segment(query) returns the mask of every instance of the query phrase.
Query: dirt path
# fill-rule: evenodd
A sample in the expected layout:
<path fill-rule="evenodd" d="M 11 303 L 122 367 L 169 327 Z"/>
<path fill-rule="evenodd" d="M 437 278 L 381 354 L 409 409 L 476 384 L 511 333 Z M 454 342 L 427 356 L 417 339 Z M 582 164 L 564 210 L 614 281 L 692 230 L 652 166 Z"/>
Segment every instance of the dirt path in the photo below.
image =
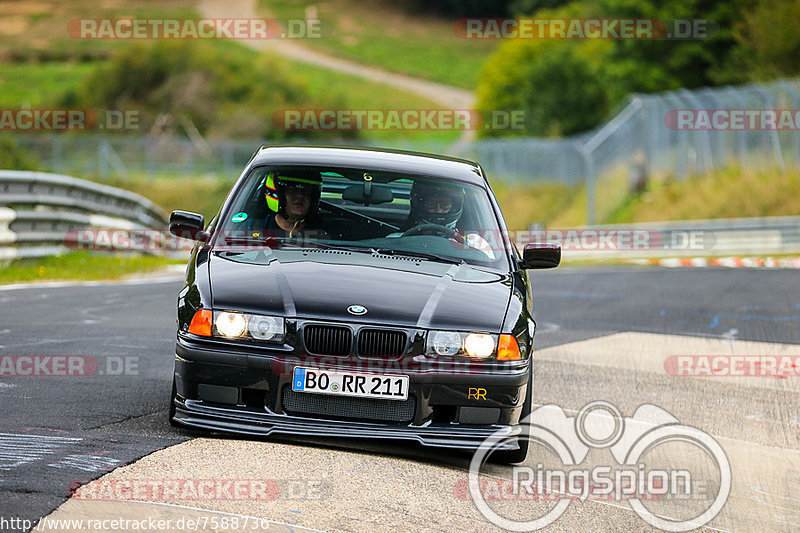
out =
<path fill-rule="evenodd" d="M 421 96 L 447 108 L 458 109 L 473 109 L 474 95 L 470 91 L 383 70 L 379 68 L 367 66 L 348 60 L 339 58 L 309 49 L 296 41 L 273 39 L 271 40 L 252 40 L 242 41 L 248 46 L 259 51 L 268 50 L 291 59 L 385 84 Z M 256 9 L 257 0 L 199 0 L 198 8 L 204 17 L 247 18 L 259 16 Z"/>

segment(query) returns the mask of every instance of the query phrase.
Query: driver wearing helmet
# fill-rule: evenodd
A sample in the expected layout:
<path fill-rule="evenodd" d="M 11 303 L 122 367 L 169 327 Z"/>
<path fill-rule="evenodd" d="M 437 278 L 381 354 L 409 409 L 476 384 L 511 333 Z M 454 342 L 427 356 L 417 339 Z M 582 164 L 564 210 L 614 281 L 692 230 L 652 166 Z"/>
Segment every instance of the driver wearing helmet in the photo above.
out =
<path fill-rule="evenodd" d="M 487 241 L 477 233 L 471 232 L 465 233 L 457 226 L 463 214 L 466 195 L 464 188 L 455 184 L 439 182 L 429 182 L 418 180 L 412 186 L 410 194 L 410 211 L 408 220 L 402 229 L 405 235 L 439 235 L 449 238 L 453 243 L 471 248 L 478 249 L 494 260 L 495 255 Z"/>
<path fill-rule="evenodd" d="M 266 221 L 263 230 L 277 237 L 323 236 L 324 232 L 320 227 L 321 223 L 318 213 L 321 191 L 322 179 L 318 171 L 278 171 L 267 174 L 262 185 L 268 209 Z"/>
<path fill-rule="evenodd" d="M 456 225 L 462 215 L 465 195 L 463 188 L 456 185 L 441 183 L 432 183 L 416 180 L 412 187 L 410 195 L 410 212 L 405 231 L 424 224 L 441 226 L 457 232 Z"/>

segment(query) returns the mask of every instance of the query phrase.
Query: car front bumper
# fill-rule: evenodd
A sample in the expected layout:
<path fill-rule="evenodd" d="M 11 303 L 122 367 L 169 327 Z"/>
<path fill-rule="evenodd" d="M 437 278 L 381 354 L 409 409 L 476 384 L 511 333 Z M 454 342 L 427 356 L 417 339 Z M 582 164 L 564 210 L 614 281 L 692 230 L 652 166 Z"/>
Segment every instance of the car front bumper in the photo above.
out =
<path fill-rule="evenodd" d="M 429 446 L 473 450 L 487 437 L 498 431 L 509 435 L 497 449 L 517 450 L 518 425 L 530 372 L 530 361 L 472 371 L 416 366 L 399 371 L 391 366 L 385 369 L 386 374 L 409 375 L 409 400 L 403 402 L 388 400 L 350 399 L 338 395 L 336 401 L 326 401 L 316 394 L 291 392 L 291 370 L 297 359 L 282 353 L 255 352 L 210 345 L 180 337 L 176 346 L 175 378 L 177 395 L 173 398 L 176 422 L 188 426 L 235 433 L 264 436 L 279 435 L 373 438 L 415 441 L 424 446 Z M 364 366 L 353 367 L 360 361 L 328 360 L 326 368 L 364 372 Z M 297 407 L 297 400 L 303 401 L 313 398 L 314 409 Z M 385 415 L 369 415 L 370 406 L 380 404 Z M 345 411 L 326 408 L 326 404 L 337 404 Z M 288 395 L 293 395 L 293 408 L 287 408 Z M 302 365 L 314 365 L 303 359 Z"/>

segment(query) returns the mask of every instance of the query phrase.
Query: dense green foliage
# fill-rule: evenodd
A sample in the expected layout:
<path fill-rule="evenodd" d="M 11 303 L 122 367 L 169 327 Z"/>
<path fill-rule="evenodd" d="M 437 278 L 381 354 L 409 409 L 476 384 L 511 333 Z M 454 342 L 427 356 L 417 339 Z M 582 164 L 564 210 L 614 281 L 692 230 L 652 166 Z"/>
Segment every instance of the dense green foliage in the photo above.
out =
<path fill-rule="evenodd" d="M 424 0 L 405 0 L 402 2 L 408 10 L 431 13 L 451 17 L 473 17 L 477 18 L 504 17 L 512 16 L 516 14 L 528 14 L 544 8 L 556 8 L 566 4 L 570 0 L 440 0 L 432 2 Z"/>
<path fill-rule="evenodd" d="M 76 89 L 68 92 L 61 102 L 63 106 L 97 109 L 129 110 L 138 112 L 140 129 L 145 132 L 180 131 L 190 133 L 195 129 L 201 134 L 232 138 L 238 137 L 279 139 L 292 134 L 272 127 L 272 115 L 276 110 L 312 107 L 306 86 L 292 77 L 281 61 L 265 55 L 256 59 L 246 50 L 233 43 L 214 43 L 183 41 L 159 41 L 154 43 L 132 45 L 114 54 L 110 61 L 98 68 Z"/>
<path fill-rule="evenodd" d="M 795 0 L 574 0 L 556 9 L 539 9 L 524 16 L 550 19 L 583 18 L 659 19 L 670 29 L 676 20 L 698 20 L 700 33 L 691 39 L 542 40 L 538 39 L 511 39 L 503 43 L 484 68 L 478 90 L 478 109 L 525 110 L 527 119 L 525 131 L 483 130 L 484 135 L 520 134 L 557 136 L 580 132 L 597 125 L 621 104 L 629 94 L 658 92 L 682 88 L 693 88 L 800 75 L 800 3 Z M 547 6 L 547 2 L 531 1 L 532 6 Z"/>
<path fill-rule="evenodd" d="M 38 163 L 35 157 L 23 148 L 19 147 L 16 141 L 10 134 L 0 135 L 0 169 L 29 170 L 38 170 Z"/>

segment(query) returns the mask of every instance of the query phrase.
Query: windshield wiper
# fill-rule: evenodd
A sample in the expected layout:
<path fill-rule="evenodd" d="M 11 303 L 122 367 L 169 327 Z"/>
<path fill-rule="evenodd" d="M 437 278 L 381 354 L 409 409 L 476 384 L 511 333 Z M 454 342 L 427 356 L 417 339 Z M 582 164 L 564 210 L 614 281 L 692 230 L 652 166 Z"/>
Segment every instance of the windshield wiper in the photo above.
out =
<path fill-rule="evenodd" d="M 389 248 L 378 248 L 373 249 L 374 253 L 382 255 L 417 257 L 442 262 L 453 264 L 463 264 L 467 263 L 463 259 L 459 259 L 426 252 L 417 251 L 401 250 Z"/>
<path fill-rule="evenodd" d="M 248 244 L 251 243 L 268 244 L 278 242 L 281 238 L 272 236 L 268 236 L 238 235 L 228 235 L 223 238 L 223 241 L 227 244 L 240 243 L 244 243 Z"/>
<path fill-rule="evenodd" d="M 305 240 L 282 236 L 228 235 L 224 239 L 227 244 L 240 243 L 244 243 L 248 244 L 255 243 L 259 244 L 272 245 L 276 248 L 297 249 L 320 248 L 324 249 L 341 250 L 359 252 L 372 253 L 372 248 L 330 244 L 322 242 L 310 240 Z"/>
<path fill-rule="evenodd" d="M 305 241 L 301 242 L 286 242 L 281 244 L 281 247 L 286 248 L 300 249 L 315 248 L 331 250 L 340 250 L 361 253 L 373 253 L 373 248 L 367 247 L 352 246 L 326 243 L 315 241 Z"/>
<path fill-rule="evenodd" d="M 255 243 L 259 244 L 272 245 L 277 248 L 290 249 L 307 249 L 311 248 L 348 251 L 358 253 L 365 253 L 375 255 L 400 256 L 420 258 L 452 264 L 466 264 L 464 260 L 421 251 L 400 250 L 391 248 L 379 248 L 360 246 L 351 246 L 312 241 L 302 241 L 298 242 L 288 237 L 281 237 L 271 236 L 267 237 L 247 235 L 239 235 L 237 236 L 226 236 L 225 241 L 229 246 L 235 243 L 244 244 L 250 244 Z"/>

